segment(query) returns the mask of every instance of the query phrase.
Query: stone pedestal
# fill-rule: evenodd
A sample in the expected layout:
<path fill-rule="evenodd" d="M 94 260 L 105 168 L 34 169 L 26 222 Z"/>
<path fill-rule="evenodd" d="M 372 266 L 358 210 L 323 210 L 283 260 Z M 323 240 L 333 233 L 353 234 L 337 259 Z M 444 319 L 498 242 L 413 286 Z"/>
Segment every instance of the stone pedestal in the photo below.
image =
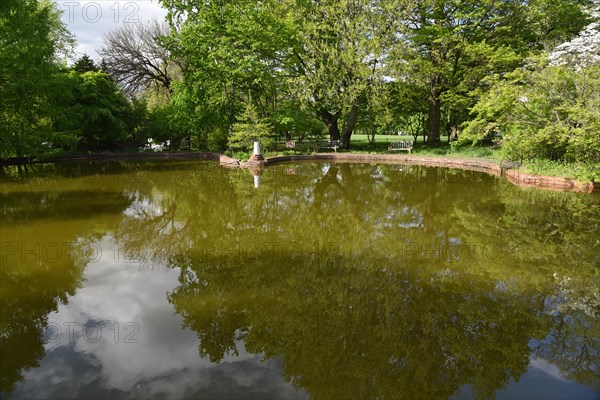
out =
<path fill-rule="evenodd" d="M 264 157 L 260 154 L 254 154 L 249 158 L 248 162 L 264 162 Z"/>
<path fill-rule="evenodd" d="M 254 149 L 253 154 L 245 165 L 247 166 L 245 167 L 262 167 L 264 164 L 264 158 L 261 154 L 260 149 L 260 144 L 257 140 L 253 144 Z"/>

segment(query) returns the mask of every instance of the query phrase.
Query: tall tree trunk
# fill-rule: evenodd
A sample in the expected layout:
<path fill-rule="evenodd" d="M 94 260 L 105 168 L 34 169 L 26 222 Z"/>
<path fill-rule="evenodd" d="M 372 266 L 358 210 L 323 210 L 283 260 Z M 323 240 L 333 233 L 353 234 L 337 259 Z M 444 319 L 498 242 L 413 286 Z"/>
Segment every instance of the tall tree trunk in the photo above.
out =
<path fill-rule="evenodd" d="M 437 76 L 430 79 L 430 93 L 428 98 L 429 108 L 429 121 L 427 143 L 431 145 L 441 145 L 440 132 L 441 108 L 440 98 L 440 94 L 437 89 L 436 86 L 438 82 L 438 78 Z"/>
<path fill-rule="evenodd" d="M 233 132 L 233 126 L 235 118 L 235 84 L 233 81 L 231 84 L 231 94 L 228 93 L 227 83 L 225 83 L 225 88 L 224 88 L 226 99 L 228 106 L 228 121 L 227 136 L 231 136 Z"/>
<path fill-rule="evenodd" d="M 343 189 L 343 188 L 337 177 L 338 173 L 338 167 L 332 165 L 324 176 L 318 180 L 314 187 L 313 196 L 313 203 L 312 207 L 315 209 L 320 210 L 323 205 L 325 197 L 325 192 L 329 185 L 333 185 Z"/>
<path fill-rule="evenodd" d="M 358 113 L 358 101 L 354 101 L 346 119 L 344 123 L 344 126 L 342 131 L 340 147 L 343 149 L 348 149 L 350 145 L 350 139 L 357 121 Z"/>
<path fill-rule="evenodd" d="M 334 115 L 330 113 L 326 110 L 321 110 L 318 115 L 322 122 L 327 126 L 330 136 L 330 140 L 340 140 L 340 132 L 338 124 L 339 114 Z"/>

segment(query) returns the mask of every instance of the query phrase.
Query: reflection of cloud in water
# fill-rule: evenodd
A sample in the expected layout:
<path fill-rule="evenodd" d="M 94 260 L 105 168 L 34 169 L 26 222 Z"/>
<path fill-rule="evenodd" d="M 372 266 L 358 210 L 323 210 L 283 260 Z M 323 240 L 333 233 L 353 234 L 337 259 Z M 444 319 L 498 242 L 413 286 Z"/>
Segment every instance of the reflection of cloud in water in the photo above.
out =
<path fill-rule="evenodd" d="M 128 193 L 128 197 L 131 201 L 131 203 L 123 213 L 127 217 L 143 221 L 160 219 L 161 217 L 165 216 L 165 210 L 162 205 L 164 201 L 164 195 L 158 191 L 154 191 L 150 197 L 142 196 L 137 192 Z M 161 235 L 170 235 L 183 229 L 184 225 L 176 221 L 167 220 L 165 225 L 156 232 Z"/>
<path fill-rule="evenodd" d="M 79 352 L 71 346 L 63 346 L 50 352 L 38 368 L 26 374 L 26 383 L 19 385 L 13 394 L 15 398 L 119 398 L 159 398 L 180 399 L 185 398 L 228 399 L 237 398 L 252 399 L 279 398 L 294 399 L 307 398 L 306 392 L 298 392 L 281 378 L 282 360 L 278 359 L 261 362 L 261 357 L 257 356 L 248 359 L 206 366 L 199 365 L 173 370 L 131 381 L 127 387 L 115 387 L 99 377 L 104 375 L 106 369 L 94 355 Z"/>
<path fill-rule="evenodd" d="M 63 328 L 61 338 L 45 345 L 46 355 L 40 362 L 40 367 L 27 371 L 13 394 L 17 398 L 35 398 L 108 397 L 152 397 L 171 398 L 194 397 L 226 398 L 237 397 L 304 397 L 283 379 L 281 360 L 262 361 L 262 356 L 247 354 L 242 343 L 238 343 L 239 356 L 227 356 L 220 364 L 214 364 L 198 356 L 198 338 L 194 332 L 182 328 L 183 320 L 166 300 L 166 294 L 177 286 L 179 270 L 157 267 L 152 270 L 140 270 L 139 264 L 124 262 L 116 249 L 110 249 L 111 238 L 104 238 L 98 245 L 103 249 L 99 261 L 88 265 L 84 275 L 85 285 L 54 313 L 49 314 L 49 324 Z M 87 340 L 82 334 L 82 327 L 99 322 L 100 340 Z M 137 343 L 124 343 L 127 335 L 133 333 L 133 328 L 125 329 L 127 322 L 134 322 L 140 329 L 129 339 L 137 339 Z M 69 324 L 75 324 L 73 340 L 69 340 Z M 90 329 L 89 337 L 93 339 L 98 331 Z"/>
<path fill-rule="evenodd" d="M 184 397 L 199 398 L 279 398 L 307 398 L 306 394 L 297 392 L 281 378 L 282 363 L 281 359 L 262 362 L 259 357 L 235 362 L 227 362 L 208 368 L 195 368 L 176 372 L 156 378 L 149 382 L 142 382 L 137 386 L 142 397 L 148 397 L 160 393 L 170 397 L 180 398 Z"/>
<path fill-rule="evenodd" d="M 554 379 L 566 382 L 570 381 L 562 376 L 559 368 L 543 359 L 538 358 L 534 358 L 530 360 L 530 370 L 534 369 L 538 371 L 554 378 Z"/>
<path fill-rule="evenodd" d="M 128 197 L 133 200 L 129 207 L 123 212 L 126 216 L 134 218 L 146 219 L 150 218 L 151 219 L 163 215 L 164 211 L 160 205 L 159 205 L 163 199 L 162 193 L 153 193 L 152 199 L 145 196 L 142 197 L 138 192 L 134 193 L 130 193 Z"/>

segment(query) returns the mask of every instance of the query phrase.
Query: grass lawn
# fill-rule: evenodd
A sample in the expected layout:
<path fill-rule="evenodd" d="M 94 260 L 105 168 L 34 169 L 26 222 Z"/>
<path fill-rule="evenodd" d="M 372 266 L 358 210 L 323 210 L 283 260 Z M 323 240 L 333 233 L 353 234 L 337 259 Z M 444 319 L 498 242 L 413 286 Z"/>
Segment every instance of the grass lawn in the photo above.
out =
<path fill-rule="evenodd" d="M 489 146 L 463 146 L 459 148 L 451 148 L 447 137 L 441 137 L 442 145 L 437 147 L 431 147 L 425 144 L 422 137 L 419 137 L 413 148 L 412 153 L 417 155 L 438 156 L 465 158 L 483 158 L 499 162 L 502 158 L 498 149 L 493 149 Z M 401 141 L 413 142 L 413 137 L 409 135 L 376 135 L 373 143 L 369 142 L 367 135 L 354 134 L 351 138 L 350 150 L 337 150 L 342 152 L 380 154 L 391 153 L 388 149 L 389 143 Z M 295 149 L 284 149 L 284 142 L 278 144 L 278 150 L 267 152 L 263 155 L 268 156 L 286 154 L 309 154 L 315 151 L 310 142 L 297 143 Z M 407 152 L 393 152 L 400 154 Z"/>
<path fill-rule="evenodd" d="M 406 141 L 413 142 L 413 137 L 409 135 L 375 135 L 375 144 L 385 144 L 386 148 L 389 142 Z M 368 139 L 368 135 L 353 134 L 351 138 L 351 145 L 370 145 Z M 422 137 L 420 137 L 418 141 L 422 141 Z"/>
<path fill-rule="evenodd" d="M 489 146 L 463 146 L 459 148 L 451 148 L 447 137 L 441 137 L 442 145 L 438 147 L 431 147 L 424 144 L 423 137 L 420 136 L 413 148 L 412 153 L 417 155 L 438 156 L 465 158 L 483 158 L 494 161 L 499 162 L 502 157 L 498 149 L 494 149 Z M 413 137 L 408 135 L 403 136 L 393 135 L 376 135 L 374 143 L 369 143 L 367 135 L 353 135 L 351 139 L 351 152 L 384 153 L 388 153 L 388 144 L 391 142 L 404 141 L 413 142 Z"/>

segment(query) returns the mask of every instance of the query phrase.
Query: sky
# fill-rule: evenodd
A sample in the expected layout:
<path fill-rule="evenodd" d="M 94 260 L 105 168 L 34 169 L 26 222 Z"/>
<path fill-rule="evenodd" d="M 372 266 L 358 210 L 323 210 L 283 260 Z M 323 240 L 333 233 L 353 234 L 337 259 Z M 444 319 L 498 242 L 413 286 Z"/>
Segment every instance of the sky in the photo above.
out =
<path fill-rule="evenodd" d="M 62 18 L 67 27 L 75 36 L 78 43 L 76 59 L 85 54 L 99 62 L 100 58 L 96 51 L 102 44 L 102 35 L 126 24 L 134 24 L 155 19 L 163 20 L 167 11 L 160 7 L 159 0 L 55 0 L 59 9 L 63 11 Z"/>

